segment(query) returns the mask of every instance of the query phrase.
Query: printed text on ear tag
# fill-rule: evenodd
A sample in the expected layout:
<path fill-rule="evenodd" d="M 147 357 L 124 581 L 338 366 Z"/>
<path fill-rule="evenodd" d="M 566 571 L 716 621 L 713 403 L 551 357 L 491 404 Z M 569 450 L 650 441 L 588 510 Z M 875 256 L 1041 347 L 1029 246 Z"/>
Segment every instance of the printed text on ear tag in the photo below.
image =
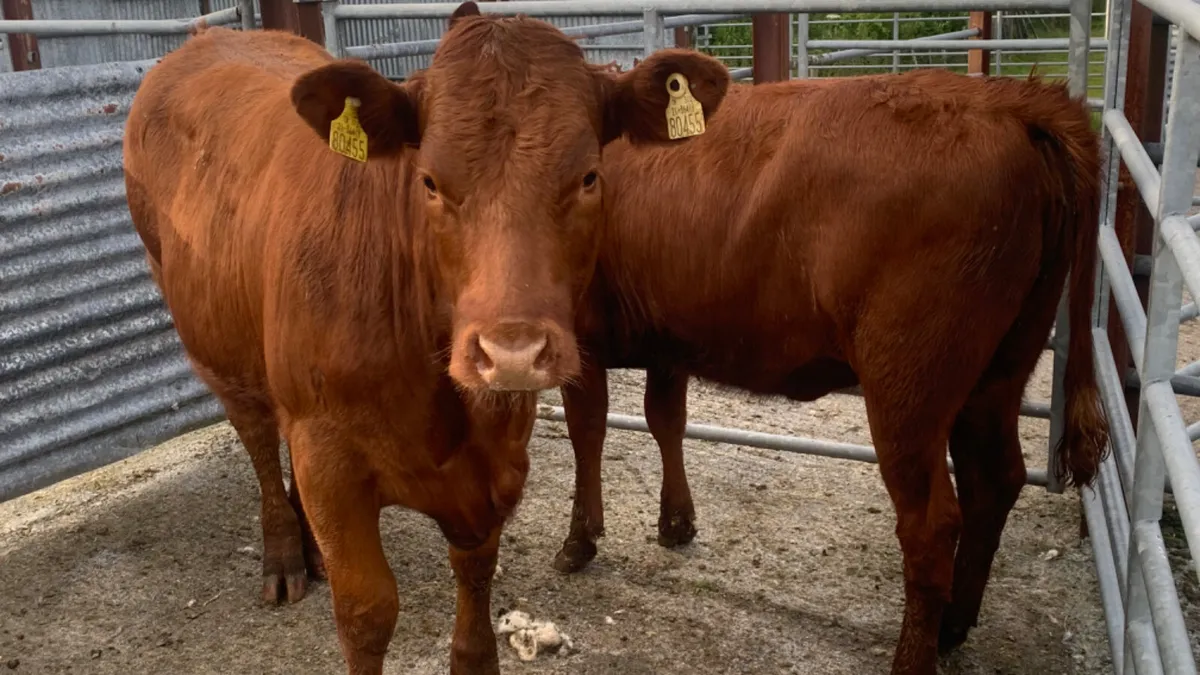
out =
<path fill-rule="evenodd" d="M 347 97 L 345 101 L 345 106 L 341 114 L 330 123 L 329 145 L 331 149 L 340 154 L 360 162 L 367 162 L 367 152 L 368 138 L 359 121 L 357 112 L 361 102 L 357 98 Z"/>
<path fill-rule="evenodd" d="M 671 140 L 701 135 L 705 132 L 705 123 L 702 105 L 691 95 L 687 77 L 679 73 L 674 73 L 667 78 L 666 88 L 670 98 L 666 111 L 668 135 Z"/>

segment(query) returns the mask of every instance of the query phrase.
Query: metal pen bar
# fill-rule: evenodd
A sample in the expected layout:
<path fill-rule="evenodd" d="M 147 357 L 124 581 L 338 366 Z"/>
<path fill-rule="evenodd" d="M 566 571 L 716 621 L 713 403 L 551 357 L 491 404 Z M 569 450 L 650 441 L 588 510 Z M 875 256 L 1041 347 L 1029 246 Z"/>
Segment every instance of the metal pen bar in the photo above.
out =
<path fill-rule="evenodd" d="M 1160 528 L 1157 522 L 1138 522 L 1133 529 L 1133 537 L 1147 590 L 1153 623 L 1165 672 L 1171 675 L 1196 675 L 1196 664 L 1190 648 L 1190 642 L 1183 618 L 1177 590 L 1175 586 Z"/>
<path fill-rule="evenodd" d="M 1144 5 L 1170 22 L 1179 26 L 1196 39 L 1200 39 L 1200 4 L 1187 0 L 1138 0 Z"/>
<path fill-rule="evenodd" d="M 745 68 L 730 69 L 730 78 L 735 81 L 743 80 L 752 77 L 753 71 L 753 67 L 743 67 Z"/>
<path fill-rule="evenodd" d="M 1117 578 L 1112 561 L 1113 552 L 1112 541 L 1106 528 L 1103 516 L 1100 512 L 1100 498 L 1092 489 L 1084 488 L 1081 495 L 1093 553 L 1093 557 L 1096 562 L 1097 580 L 1108 632 L 1112 663 L 1114 667 L 1114 675 L 1123 675 L 1124 655 L 1124 644 L 1122 638 L 1124 631 L 1124 614 L 1120 590 L 1122 585 Z"/>
<path fill-rule="evenodd" d="M 1128 18 L 1132 5 L 1132 0 L 1109 0 L 1111 16 L 1106 37 L 1111 41 L 1107 52 L 1105 66 L 1106 70 L 1104 87 L 1105 107 L 1109 109 L 1124 110 L 1125 88 L 1127 77 L 1127 54 L 1131 32 Z M 1105 125 L 1104 145 L 1107 176 L 1103 186 L 1103 195 L 1101 221 L 1104 228 L 1115 228 L 1116 206 L 1119 177 L 1120 158 L 1113 141 Z M 1104 325 L 1107 320 L 1108 303 L 1105 293 L 1099 293 L 1093 310 L 1098 325 Z"/>
<path fill-rule="evenodd" d="M 764 449 L 873 463 L 878 463 L 874 449 L 868 446 L 803 438 L 709 425 L 688 423 L 685 428 L 684 438 L 760 448 Z M 631 431 L 649 432 L 649 428 L 645 417 L 608 413 L 605 424 L 609 428 Z M 565 422 L 564 408 L 558 406 L 538 405 L 538 419 L 550 421 Z M 1026 485 L 1045 486 L 1046 472 L 1031 468 L 1027 472 Z M 949 468 L 953 471 L 952 461 L 947 460 Z"/>
<path fill-rule="evenodd" d="M 367 60 L 373 59 L 425 55 L 435 53 L 440 42 L 440 38 L 433 39 L 351 46 L 346 47 L 344 51 L 346 56 Z M 580 39 L 644 33 L 646 24 L 644 20 L 636 20 L 601 24 L 591 24 L 583 26 L 563 27 L 559 29 L 567 36 Z M 744 15 L 688 15 L 668 18 L 662 22 L 665 28 L 673 28 L 700 25 L 708 23 L 738 18 Z"/>
<path fill-rule="evenodd" d="M 326 50 L 336 57 L 343 57 L 347 55 L 341 47 L 337 24 L 339 11 L 342 7 L 339 0 L 322 0 L 321 8 L 325 43 Z"/>
<path fill-rule="evenodd" d="M 1165 219 L 1160 227 L 1161 235 L 1174 255 L 1179 264 L 1189 291 L 1196 297 L 1200 297 L 1200 240 L 1184 216 L 1174 215 Z"/>
<path fill-rule="evenodd" d="M 1200 560 L 1200 466 L 1189 438 L 1174 394 L 1166 382 L 1157 382 L 1147 388 L 1144 395 L 1150 415 L 1162 444 L 1163 461 L 1193 560 Z"/>
<path fill-rule="evenodd" d="M 808 79 L 810 76 L 809 66 L 814 62 L 809 53 L 808 44 L 810 37 L 810 17 L 808 13 L 800 13 L 796 15 L 797 17 L 797 79 Z"/>
<path fill-rule="evenodd" d="M 665 44 L 665 32 L 662 17 L 658 11 L 653 9 L 646 9 L 643 14 L 644 57 L 648 57 L 658 50 L 663 48 Z"/>
<path fill-rule="evenodd" d="M 1074 97 L 1085 97 L 1087 92 L 1088 76 L 1088 59 L 1089 45 L 1107 50 L 1107 40 L 1092 40 L 1090 36 L 1091 6 L 1090 0 L 1072 0 L 1070 5 L 1069 34 L 1067 42 L 1068 80 L 1070 95 Z M 1066 317 L 1065 311 L 1059 315 Z"/>
<path fill-rule="evenodd" d="M 236 6 L 194 18 L 181 19 L 127 20 L 0 20 L 0 33 L 14 34 L 19 33 L 50 37 L 92 36 L 124 34 L 163 35 L 186 34 L 201 25 L 223 25 L 240 21 L 240 10 Z"/>
<path fill-rule="evenodd" d="M 238 0 L 238 8 L 241 24 L 243 30 L 254 30 L 256 27 L 255 4 L 255 0 Z"/>
<path fill-rule="evenodd" d="M 1169 477 L 1193 559 L 1200 559 L 1200 467 L 1190 443 L 1169 379 L 1174 375 L 1178 349 L 1179 318 L 1184 276 L 1169 237 L 1162 235 L 1161 225 L 1190 208 L 1200 143 L 1200 44 L 1181 33 L 1176 55 L 1176 64 L 1164 143 L 1165 153 L 1157 195 L 1146 195 L 1144 180 L 1137 184 L 1148 204 L 1152 202 L 1156 231 L 1147 313 L 1147 329 L 1140 376 L 1143 384 L 1139 398 L 1138 437 L 1130 518 L 1134 526 L 1161 520 L 1165 488 Z M 1143 577 L 1141 556 L 1131 551 L 1126 626 L 1156 633 L 1152 608 L 1155 578 Z M 1155 668 L 1154 659 L 1161 658 L 1157 643 L 1151 649 L 1127 629 L 1126 664 Z M 1128 164 L 1131 156 L 1150 161 L 1140 144 L 1120 148 Z M 1187 649 L 1187 644 L 1173 644 L 1171 635 L 1156 636 L 1171 650 Z M 1116 118 L 1110 110 L 1105 116 L 1106 125 L 1114 131 L 1120 128 Z M 1175 237 L 1174 247 L 1186 253 L 1189 246 Z M 1168 655 L 1167 665 L 1180 665 Z"/>
<path fill-rule="evenodd" d="M 1157 170 L 1122 111 L 1113 109 L 1105 112 L 1103 118 L 1104 123 L 1141 194 L 1151 212 L 1156 212 L 1161 180 Z"/>
<path fill-rule="evenodd" d="M 882 54 L 885 50 L 860 49 L 856 48 L 821 54 L 809 57 L 809 65 L 816 65 L 830 64 L 849 59 Z M 978 27 L 964 30 L 945 33 L 902 41 L 903 42 L 926 40 L 952 40 L 973 37 L 980 33 Z M 808 41 L 810 46 L 812 41 Z"/>
<path fill-rule="evenodd" d="M 1069 0 L 755 0 L 750 6 L 743 0 L 515 0 L 511 2 L 479 3 L 479 10 L 485 14 L 513 15 L 520 14 L 535 17 L 638 15 L 648 9 L 658 10 L 663 15 L 697 13 L 745 13 L 751 6 L 756 13 L 808 13 L 956 11 L 1035 10 L 1064 10 L 1069 8 Z M 388 3 L 340 6 L 335 12 L 338 19 L 385 19 L 448 18 L 461 3 L 455 2 L 434 3 Z"/>
<path fill-rule="evenodd" d="M 1128 577 L 1128 548 L 1130 540 L 1130 523 L 1121 485 L 1117 476 L 1115 465 L 1110 456 L 1101 465 L 1098 476 L 1101 504 L 1107 532 L 1111 534 L 1113 547 L 1111 560 L 1123 593 Z M 1123 603 L 1125 598 L 1121 595 Z"/>
<path fill-rule="evenodd" d="M 1136 370 L 1142 373 L 1143 352 L 1146 330 L 1146 317 L 1131 274 L 1125 262 L 1124 255 L 1113 228 L 1103 227 L 1099 231 L 1098 246 L 1104 270 L 1109 280 L 1111 295 L 1117 306 L 1118 312 Z"/>
<path fill-rule="evenodd" d="M 1070 40 L 1065 38 L 1046 38 L 1042 39 L 998 39 L 976 40 L 925 39 L 887 40 L 809 40 L 808 49 L 859 49 L 877 51 L 884 51 L 899 49 L 911 51 L 987 49 L 1002 49 L 1007 51 L 1058 50 L 1070 48 Z M 1097 49 L 1107 48 L 1107 40 L 1092 40 L 1093 47 Z"/>
<path fill-rule="evenodd" d="M 1093 328 L 1092 332 L 1096 375 L 1097 381 L 1110 430 L 1110 442 L 1121 485 L 1130 488 L 1133 484 L 1133 462 L 1136 440 L 1132 423 L 1107 332 L 1104 328 Z M 1129 506 L 1127 495 L 1125 507 Z"/>

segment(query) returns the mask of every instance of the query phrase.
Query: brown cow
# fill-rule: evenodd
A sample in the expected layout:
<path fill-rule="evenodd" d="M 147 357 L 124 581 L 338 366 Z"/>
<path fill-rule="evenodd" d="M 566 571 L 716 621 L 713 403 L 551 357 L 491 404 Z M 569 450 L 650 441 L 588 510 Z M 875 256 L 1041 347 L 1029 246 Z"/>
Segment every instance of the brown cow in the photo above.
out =
<path fill-rule="evenodd" d="M 132 106 L 125 137 L 126 182 L 131 213 L 183 344 L 197 372 L 215 393 L 252 458 L 262 491 L 264 598 L 301 598 L 308 574 L 328 573 L 343 652 L 351 673 L 380 673 L 398 613 L 397 585 L 383 553 L 377 522 L 381 507 L 399 504 L 431 516 L 445 534 L 459 587 L 451 660 L 451 673 L 499 673 L 488 603 L 501 528 L 523 494 L 537 390 L 558 386 L 579 371 L 573 332 L 574 306 L 593 270 L 602 211 L 599 148 L 624 132 L 635 141 L 667 141 L 665 80 L 675 71 L 689 76 L 706 108 L 716 109 L 728 83 L 728 73 L 715 59 L 681 51 L 666 52 L 639 70 L 617 75 L 586 63 L 579 47 L 550 24 L 533 20 L 484 18 L 470 2 L 458 9 L 428 70 L 397 86 L 357 60 L 335 60 L 318 45 L 283 33 L 211 29 L 190 40 L 149 72 Z M 294 469 L 293 490 L 285 491 L 278 454 L 280 434 L 288 441 Z M 359 127 L 339 136 L 330 125 L 355 108 Z M 366 149 L 365 163 L 348 157 Z"/>
<path fill-rule="evenodd" d="M 563 388 L 566 417 L 578 462 L 571 531 L 555 563 L 562 572 L 578 571 L 592 559 L 604 527 L 599 469 L 608 401 L 604 368 L 648 368 L 644 413 L 664 461 L 658 541 L 667 547 L 692 540 L 694 512 L 681 457 L 688 375 L 761 393 L 806 401 L 861 383 L 884 481 L 898 513 L 897 533 L 904 553 L 906 612 L 892 673 L 933 674 L 940 631 L 942 648 L 958 645 L 975 622 L 1000 533 L 1026 477 L 1017 428 L 1022 393 L 1044 347 L 1069 270 L 1071 297 L 1066 433 L 1060 474 L 1080 485 L 1093 479 L 1108 439 L 1092 369 L 1090 318 L 1097 225 L 1099 146 L 1083 101 L 1070 101 L 1062 87 L 1033 81 L 967 78 L 939 70 L 899 75 L 733 87 L 702 137 L 679 147 L 637 148 L 618 142 L 605 151 L 607 227 L 592 287 L 578 315 L 577 334 L 587 360 L 576 383 Z M 944 460 L 947 442 L 957 470 L 957 498 Z"/>

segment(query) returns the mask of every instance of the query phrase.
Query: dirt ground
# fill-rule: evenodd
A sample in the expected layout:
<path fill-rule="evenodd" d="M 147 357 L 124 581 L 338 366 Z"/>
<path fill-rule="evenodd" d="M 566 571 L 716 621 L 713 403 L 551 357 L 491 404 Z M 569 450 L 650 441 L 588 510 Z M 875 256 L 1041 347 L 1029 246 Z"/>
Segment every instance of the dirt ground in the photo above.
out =
<path fill-rule="evenodd" d="M 555 622 L 576 643 L 575 653 L 523 662 L 502 642 L 502 669 L 506 674 L 687 675 L 798 673 L 827 675 L 887 673 L 902 611 L 901 565 L 891 509 L 875 466 L 688 440 L 686 461 L 698 511 L 699 537 L 687 548 L 668 552 L 654 543 L 661 466 L 649 435 L 610 430 L 603 467 L 608 533 L 591 568 L 568 578 L 552 570 L 551 562 L 568 525 L 574 462 L 562 423 L 539 422 L 531 446 L 532 470 L 524 503 L 507 531 L 493 602 L 495 614 L 514 607 Z M 259 497 L 250 462 L 228 424 L 220 424 L 180 438 L 127 460 L 0 505 L 0 672 L 117 674 L 156 673 L 342 673 L 327 584 L 315 585 L 301 604 L 264 608 L 258 602 L 260 563 Z M 1107 674 L 1110 660 L 1089 543 L 1079 539 L 1079 498 L 1027 487 L 1009 520 L 977 629 L 962 649 L 942 661 L 943 674 Z M 386 512 L 381 523 L 390 560 L 402 588 L 402 611 L 385 670 L 387 674 L 445 674 L 454 607 L 454 585 L 440 531 L 423 517 L 396 509 Z M 868 444 L 870 440 L 860 398 L 835 395 L 807 405 L 759 398 L 693 383 L 690 394 L 690 421 Z M 1164 521 L 1191 625 L 1200 627 L 1200 597 L 1182 540 Z M 610 374 L 612 411 L 641 414 L 642 373 L 618 370 Z M 1024 419 L 1021 432 L 1029 467 L 1045 467 L 1046 421 Z M 1189 323 L 1180 341 L 1180 364 L 1200 357 L 1200 331 Z M 1030 400 L 1049 400 L 1049 353 L 1030 384 Z M 1200 420 L 1200 408 L 1185 398 L 1185 419 Z"/>

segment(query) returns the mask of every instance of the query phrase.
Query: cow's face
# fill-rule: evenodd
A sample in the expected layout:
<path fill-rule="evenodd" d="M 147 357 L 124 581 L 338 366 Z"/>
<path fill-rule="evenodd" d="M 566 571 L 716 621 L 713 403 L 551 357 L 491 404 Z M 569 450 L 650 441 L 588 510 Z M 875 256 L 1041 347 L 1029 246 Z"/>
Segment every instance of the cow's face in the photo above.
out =
<path fill-rule="evenodd" d="M 375 155 L 399 152 L 403 145 L 417 145 L 409 190 L 421 202 L 437 268 L 437 294 L 452 316 L 450 374 L 464 389 L 478 391 L 531 391 L 556 387 L 579 372 L 580 362 L 573 331 L 575 305 L 593 273 L 603 221 L 601 147 L 625 133 L 634 142 L 667 142 L 668 83 L 674 73 L 685 75 L 706 116 L 716 110 L 729 84 L 728 71 L 715 59 L 692 51 L 661 50 L 626 74 L 586 63 L 579 47 L 551 24 L 526 18 L 483 17 L 471 1 L 456 11 L 429 68 L 402 85 L 391 83 L 360 62 L 341 60 L 300 77 L 292 93 L 298 112 L 325 138 L 331 121 L 342 113 L 345 96 L 359 100 L 358 115 Z"/>

